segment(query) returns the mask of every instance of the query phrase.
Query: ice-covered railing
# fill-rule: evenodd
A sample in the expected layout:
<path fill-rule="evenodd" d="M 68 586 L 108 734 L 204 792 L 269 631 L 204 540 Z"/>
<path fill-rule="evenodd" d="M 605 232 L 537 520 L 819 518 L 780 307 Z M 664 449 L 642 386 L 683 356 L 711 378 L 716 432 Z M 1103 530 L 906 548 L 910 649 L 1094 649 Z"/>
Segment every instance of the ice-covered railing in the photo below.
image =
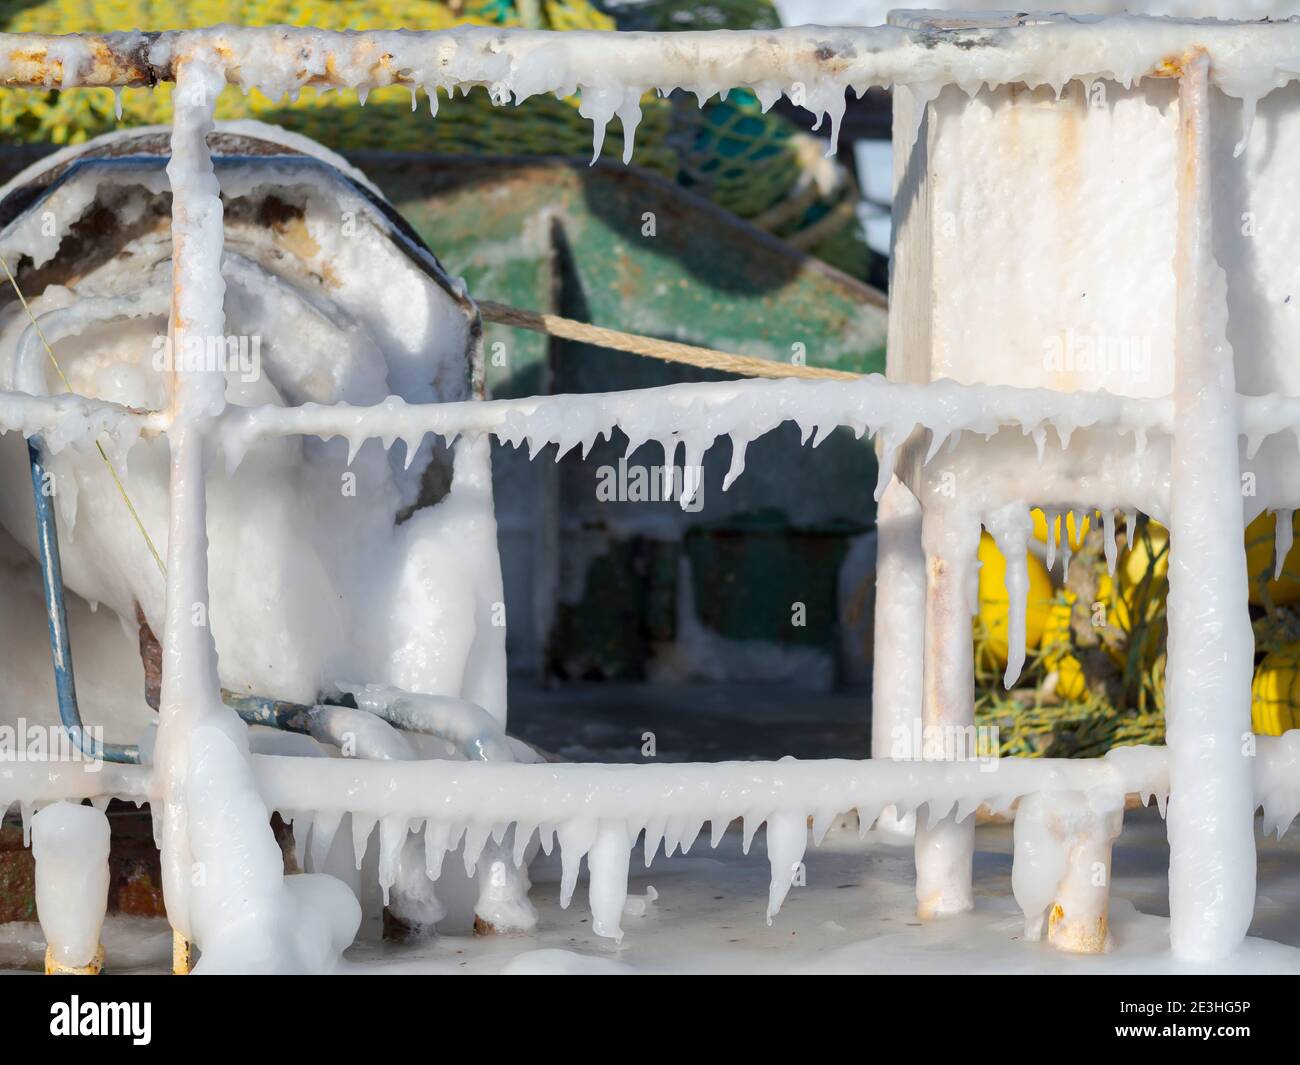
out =
<path fill-rule="evenodd" d="M 1127 795 L 1165 807 L 1168 799 L 1168 757 L 1163 747 L 1117 748 L 1100 760 L 1028 759 L 959 762 L 827 760 L 663 765 L 495 764 L 488 762 L 374 762 L 254 755 L 252 763 L 262 800 L 292 825 L 301 863 L 319 865 L 347 815 L 358 863 L 376 826 L 380 835 L 378 877 L 385 892 L 397 879 L 397 855 L 410 830 L 423 832 L 428 873 L 436 878 L 447 855 L 458 850 L 468 872 L 475 868 L 489 839 L 500 842 L 512 828 L 512 857 L 518 865 L 535 840 L 548 853 L 558 844 L 563 869 L 562 904 L 569 905 L 582 858 L 588 858 L 592 910 L 603 934 L 618 935 L 631 853 L 640 838 L 646 866 L 662 846 L 664 855 L 689 851 L 708 822 L 710 846 L 716 847 L 731 824 L 742 821 L 745 852 L 762 825 L 771 877 L 767 918 L 775 917 L 790 887 L 793 871 L 804 858 L 810 822 L 816 846 L 839 816 L 854 813 L 864 834 L 887 807 L 934 824 L 954 811 L 961 818 L 982 806 L 999 813 L 1027 795 L 1093 794 L 1121 804 Z M 19 801 L 26 829 L 35 811 L 55 801 L 90 799 L 101 808 L 111 797 L 138 803 L 158 799 L 156 780 L 147 767 L 122 765 L 10 766 L 0 772 L 0 809 Z M 1255 765 L 1255 804 L 1263 810 L 1265 830 L 1283 834 L 1300 811 L 1300 731 L 1279 738 L 1261 737 Z"/>
<path fill-rule="evenodd" d="M 164 432 L 170 420 L 164 413 L 138 411 L 107 401 L 89 399 L 74 395 L 36 396 L 12 392 L 0 392 L 0 432 L 19 432 L 25 437 L 41 435 L 45 445 L 53 455 L 69 446 L 86 446 L 97 440 L 107 439 L 112 448 L 126 452 L 140 437 Z"/>
<path fill-rule="evenodd" d="M 346 812 L 365 836 L 378 821 L 391 866 L 395 838 L 423 818 L 431 858 L 464 834 L 470 859 L 484 839 L 558 835 L 570 892 L 580 856 L 587 853 L 601 925 L 615 935 L 620 887 L 637 833 L 688 844 L 702 824 L 767 823 L 776 904 L 811 817 L 817 835 L 838 811 L 858 810 L 865 825 L 885 806 L 928 809 L 917 840 L 918 889 L 970 897 L 970 809 L 1020 796 L 1014 882 L 1031 937 L 1047 931 L 1072 950 L 1104 946 L 1104 897 L 1070 866 L 1080 853 L 1105 863 L 1127 791 L 1169 795 L 1172 935 L 1175 951 L 1192 958 L 1221 958 L 1242 940 L 1253 896 L 1252 808 L 1263 804 L 1269 826 L 1282 830 L 1295 817 L 1300 734 L 1262 741 L 1250 762 L 1235 749 L 1248 700 L 1246 601 L 1239 568 L 1238 437 L 1252 454 L 1264 437 L 1297 429 L 1300 401 L 1236 396 L 1224 335 L 1223 279 L 1210 251 L 1206 150 L 1210 86 L 1241 101 L 1243 144 L 1259 98 L 1300 76 L 1300 24 L 1217 24 L 1129 18 L 1045 23 L 1014 16 L 1007 25 L 937 31 L 920 18 L 888 28 L 686 34 L 557 34 L 477 28 L 431 33 L 231 29 L 70 37 L 0 36 L 0 85 L 125 88 L 174 80 L 172 332 L 221 335 L 221 204 L 205 141 L 218 91 L 228 83 L 277 97 L 306 86 L 360 90 L 402 83 L 437 107 L 437 92 L 484 85 L 501 105 L 542 93 L 579 94 L 598 149 L 609 121 L 619 116 L 630 156 L 643 93 L 684 89 L 701 97 L 745 85 L 769 106 L 782 94 L 838 124 L 848 91 L 903 84 L 922 106 L 950 83 L 972 95 L 985 86 L 1179 78 L 1178 290 L 1175 394 L 1165 401 L 950 385 L 759 383 L 687 386 L 619 396 L 552 397 L 469 406 L 228 410 L 214 381 L 178 368 L 167 415 L 146 417 L 105 407 L 4 396 L 2 427 L 50 432 L 75 445 L 101 432 L 127 439 L 144 423 L 169 433 L 172 461 L 163 706 L 153 768 L 117 767 L 94 783 L 83 767 L 4 769 L 0 781 L 28 804 L 71 796 L 146 795 L 158 807 L 169 918 L 217 964 L 269 951 L 280 967 L 320 967 L 345 939 L 354 902 L 317 877 L 285 878 L 266 823 L 268 808 L 286 810 L 308 842 Z M 210 635 L 188 618 L 207 599 L 204 442 L 218 434 L 231 463 L 260 435 L 299 433 L 413 443 L 425 434 L 482 436 L 565 451 L 620 428 L 632 446 L 652 439 L 694 461 L 722 435 L 733 439 L 733 479 L 743 466 L 744 443 L 790 418 L 816 443 L 836 426 L 879 433 L 886 475 L 901 447 L 922 464 L 960 434 L 1031 436 L 1041 458 L 1051 428 L 1065 449 L 1078 429 L 1131 433 L 1137 454 L 1154 435 L 1166 450 L 1141 460 L 1164 480 L 1128 484 L 1112 499 L 1054 498 L 1034 502 L 1117 504 L 1146 490 L 1167 510 L 1172 531 L 1168 750 L 1121 750 L 1092 763 L 1007 762 L 982 775 L 979 762 L 831 762 L 635 767 L 306 762 L 250 755 L 246 738 L 221 707 Z M 951 650 L 953 660 L 926 677 L 925 724 L 962 728 L 943 708 L 961 709 L 960 685 L 968 684 L 970 531 L 932 525 L 921 562 L 935 593 L 925 597 L 927 664 Z M 1009 546 L 1024 536 L 1025 499 L 1014 499 L 986 518 Z M 1063 896 L 1084 916 L 1054 928 L 1044 910 Z M 1008 568 L 1012 603 L 1023 599 L 1023 576 Z M 212 871 L 204 885 L 189 884 L 195 861 Z"/>
<path fill-rule="evenodd" d="M 799 27 L 775 30 L 656 33 L 555 32 L 469 27 L 427 32 L 399 31 L 341 32 L 289 27 L 247 28 L 224 26 L 204 30 L 62 36 L 0 34 L 0 85 L 60 88 L 91 85 L 117 89 L 174 80 L 184 57 L 203 53 L 225 80 L 275 99 L 307 86 L 369 90 L 397 83 L 426 93 L 436 114 L 437 91 L 487 86 L 497 103 L 520 102 L 540 93 L 582 94 L 581 113 L 593 121 L 598 147 L 608 122 L 617 115 L 624 124 L 625 155 L 630 158 L 642 94 L 684 89 L 703 99 L 739 86 L 752 89 L 767 108 L 782 95 L 830 119 L 833 144 L 848 92 L 903 84 L 931 98 L 947 83 L 973 94 L 983 87 L 1017 83 L 1061 89 L 1068 81 L 1106 79 L 1129 85 L 1145 77 L 1178 78 L 1184 57 L 1202 50 L 1209 56 L 1215 86 L 1241 101 L 1247 127 L 1260 97 L 1300 75 L 1300 24 L 1214 24 L 1129 17 L 1104 20 L 954 29 L 939 33 L 920 23 L 866 28 Z"/>
<path fill-rule="evenodd" d="M 1167 400 L 1140 400 L 1102 393 L 1072 395 L 1044 389 L 1021 389 L 1005 386 L 965 386 L 947 380 L 928 385 L 901 384 L 873 374 L 854 382 L 752 381 L 673 385 L 614 393 L 528 397 L 520 399 L 410 406 L 397 397 L 370 407 L 308 404 L 297 407 L 229 408 L 218 430 L 229 465 L 236 468 L 250 444 L 266 436 L 303 435 L 347 438 L 352 454 L 368 439 L 380 439 L 387 448 L 400 439 L 411 457 L 426 434 L 439 434 L 449 443 L 463 434 L 490 433 L 505 444 L 527 445 L 531 456 L 554 444 L 557 459 L 579 446 L 584 457 L 599 436 L 609 440 L 616 428 L 627 438 L 628 454 L 648 441 L 661 443 L 669 467 L 679 447 L 685 449 L 685 464 L 694 467 L 721 436 L 731 439 L 732 459 L 724 488 L 743 472 L 747 443 L 791 420 L 816 447 L 838 426 L 879 437 L 883 453 L 880 488 L 889 480 L 894 452 L 918 428 L 931 431 L 930 458 L 950 439 L 966 431 L 988 437 L 1007 426 L 1033 437 L 1041 455 L 1051 431 L 1064 448 L 1075 431 L 1085 428 L 1111 429 L 1132 435 L 1140 451 L 1149 433 L 1169 432 L 1173 411 Z"/>

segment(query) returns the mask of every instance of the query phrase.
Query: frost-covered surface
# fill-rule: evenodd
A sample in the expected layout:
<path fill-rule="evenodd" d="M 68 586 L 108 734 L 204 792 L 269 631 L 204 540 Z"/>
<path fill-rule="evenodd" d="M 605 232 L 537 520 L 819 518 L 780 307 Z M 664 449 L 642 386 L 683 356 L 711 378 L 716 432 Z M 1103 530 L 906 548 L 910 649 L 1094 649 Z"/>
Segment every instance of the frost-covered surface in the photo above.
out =
<path fill-rule="evenodd" d="M 490 539 L 462 535 L 484 516 L 471 460 L 453 490 L 455 501 L 395 528 L 397 512 L 414 504 L 431 461 L 450 463 L 428 444 L 417 454 L 386 456 L 374 443 L 346 466 L 342 447 L 281 440 L 255 450 L 234 479 L 218 468 L 208 477 L 211 606 L 225 686 L 307 701 L 337 680 L 354 677 L 461 695 L 464 647 L 486 642 L 462 625 L 449 591 L 454 580 L 488 603 L 501 599 L 487 564 Z M 346 400 L 365 404 L 395 393 L 413 400 L 460 399 L 469 393 L 470 310 L 412 265 L 348 183 L 300 160 L 266 158 L 253 164 L 221 163 L 222 190 L 240 218 L 228 220 L 223 266 L 228 333 L 261 339 L 261 364 L 228 372 L 225 393 L 232 404 Z M 91 443 L 103 442 L 155 543 L 167 549 L 167 443 L 155 438 L 169 423 L 167 374 L 151 361 L 165 329 L 171 282 L 170 241 L 164 227 L 129 240 L 118 255 L 31 298 L 32 308 L 77 392 L 94 399 L 59 395 L 63 387 L 27 317 L 15 303 L 5 308 L 0 379 L 16 392 L 0 396 L 0 429 L 43 434 L 47 466 L 55 479 L 66 585 L 93 604 L 104 603 L 134 628 L 137 602 L 155 634 L 162 630 L 162 580 Z M 168 183 L 159 160 L 95 166 L 48 189 L 4 234 L 5 255 L 50 258 L 79 217 L 96 204 L 130 220 Z M 0 520 L 29 550 L 34 542 L 25 444 L 13 434 L 0 442 Z M 440 596 L 422 595 L 413 583 L 399 613 L 373 594 L 381 559 L 414 577 L 443 566 Z M 271 192 L 303 209 L 302 223 L 279 242 L 248 218 Z M 483 677 L 472 696 L 500 717 L 504 697 Z M 220 132 L 283 140 L 253 122 L 220 127 Z M 379 273 L 387 278 L 382 300 L 375 300 L 368 281 Z M 339 235 L 340 211 L 356 216 L 352 236 Z M 445 645 L 442 656 L 420 655 L 420 639 Z M 426 545 L 440 536 L 456 539 L 435 552 Z M 41 227 L 47 211 L 60 221 L 50 232 Z M 154 409 L 149 416 L 128 414 L 121 406 Z M 266 622 L 250 628 L 245 622 L 251 610 Z"/>

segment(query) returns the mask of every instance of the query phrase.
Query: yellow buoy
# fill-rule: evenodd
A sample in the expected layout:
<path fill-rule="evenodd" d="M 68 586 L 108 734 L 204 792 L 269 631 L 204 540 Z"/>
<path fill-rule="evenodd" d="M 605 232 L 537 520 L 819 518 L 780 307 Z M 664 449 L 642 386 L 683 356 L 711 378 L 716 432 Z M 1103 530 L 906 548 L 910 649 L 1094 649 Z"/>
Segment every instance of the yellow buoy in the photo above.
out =
<path fill-rule="evenodd" d="M 1081 547 L 1089 529 L 1089 518 L 1084 516 L 1076 522 L 1075 514 L 1070 512 L 1066 523 L 1071 551 L 1078 551 Z M 1048 527 L 1046 515 L 1043 510 L 1036 508 L 1031 511 L 1033 525 L 1032 536 L 1041 543 L 1047 544 Z M 1061 517 L 1057 516 L 1053 524 L 1053 529 L 1057 543 L 1061 544 Z"/>
<path fill-rule="evenodd" d="M 1005 668 L 1008 654 L 1009 601 L 1005 584 L 1006 563 L 993 538 L 985 532 L 981 537 L 978 555 L 981 564 L 979 572 L 979 619 L 985 634 L 984 653 L 996 668 Z M 1038 647 L 1052 606 L 1053 588 L 1046 568 L 1036 555 L 1027 551 L 1028 589 L 1026 612 L 1026 647 Z"/>
<path fill-rule="evenodd" d="M 1120 576 L 1122 583 L 1130 587 L 1138 587 L 1150 571 L 1152 583 L 1167 578 L 1169 555 L 1168 545 L 1169 541 L 1167 529 L 1155 521 L 1150 521 L 1147 525 L 1145 534 L 1138 532 L 1134 538 L 1134 542 L 1125 550 L 1120 563 Z"/>
<path fill-rule="evenodd" d="M 1291 605 L 1300 602 L 1300 551 L 1296 546 L 1288 553 L 1282 575 L 1279 580 L 1273 580 L 1274 568 L 1275 515 L 1265 512 L 1251 522 L 1246 531 L 1246 551 L 1249 582 L 1249 600 L 1252 605 L 1265 605 L 1265 592 L 1274 605 Z M 1300 514 L 1293 515 L 1293 529 L 1300 530 Z"/>
<path fill-rule="evenodd" d="M 1300 728 L 1300 642 L 1269 653 L 1257 667 L 1252 686 L 1252 725 L 1256 733 L 1277 737 L 1290 729 Z"/>
<path fill-rule="evenodd" d="M 1057 673 L 1058 679 L 1055 690 L 1060 697 L 1071 700 L 1081 699 L 1087 691 L 1086 679 L 1080 662 L 1070 651 L 1072 610 L 1077 598 L 1074 592 L 1066 590 L 1051 605 L 1043 632 L 1040 645 L 1046 666 Z"/>

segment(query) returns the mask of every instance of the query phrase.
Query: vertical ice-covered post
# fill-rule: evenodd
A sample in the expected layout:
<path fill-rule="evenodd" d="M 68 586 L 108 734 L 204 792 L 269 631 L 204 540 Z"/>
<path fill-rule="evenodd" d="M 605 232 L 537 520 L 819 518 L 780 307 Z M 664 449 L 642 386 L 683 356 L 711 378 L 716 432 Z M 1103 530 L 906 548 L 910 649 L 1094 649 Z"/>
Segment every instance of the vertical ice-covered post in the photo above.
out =
<path fill-rule="evenodd" d="M 169 919 L 178 935 L 192 939 L 189 891 L 195 863 L 190 843 L 186 791 L 190 757 L 189 737 L 204 716 L 222 713 L 214 645 L 208 621 L 206 501 L 203 459 L 205 421 L 225 407 L 225 375 L 186 365 L 186 342 L 203 346 L 204 338 L 224 333 L 224 286 L 220 266 L 223 241 L 223 209 L 205 138 L 213 127 L 213 106 L 224 81 L 220 72 L 200 57 L 188 56 L 177 60 L 171 157 L 167 170 L 172 190 L 172 294 L 169 340 L 173 354 L 169 401 L 171 467 L 162 689 L 155 760 L 164 804 L 162 823 L 162 871 Z"/>
<path fill-rule="evenodd" d="M 961 760 L 974 756 L 966 747 L 973 735 L 974 707 L 974 666 L 971 622 L 980 530 L 979 520 L 959 510 L 936 503 L 924 506 L 922 533 L 927 580 L 924 639 L 924 675 L 921 746 L 924 758 L 944 757 Z M 936 821 L 931 810 L 918 811 L 915 840 L 917 914 L 923 919 L 962 913 L 973 909 L 972 887 L 975 819 L 972 812 L 959 822 L 956 809 Z"/>
<path fill-rule="evenodd" d="M 204 450 L 212 422 L 225 408 L 226 377 L 219 364 L 209 367 L 206 352 L 224 344 L 223 206 L 208 144 L 216 99 L 226 81 L 223 64 L 201 44 L 172 58 L 176 73 L 171 155 L 167 170 L 172 192 L 172 297 L 169 336 L 172 347 L 168 437 L 171 455 L 163 672 L 155 769 L 163 803 L 161 842 L 164 890 L 168 916 L 177 934 L 199 946 L 200 968 L 213 972 L 321 972 L 331 970 L 361 921 L 359 905 L 345 884 L 328 876 L 301 875 L 286 882 L 282 856 L 252 770 L 246 726 L 222 703 L 216 653 L 209 615 Z"/>
<path fill-rule="evenodd" d="M 1167 738 L 1170 761 L 1169 811 L 1171 944 L 1178 957 L 1210 961 L 1231 954 L 1241 944 L 1251 919 L 1255 889 L 1254 804 L 1249 747 L 1253 636 L 1249 619 L 1233 358 L 1226 336 L 1227 308 L 1226 277 L 1212 254 L 1208 58 L 1202 53 L 1187 58 L 1180 82 L 1176 323 L 1172 460 L 1170 591 L 1168 599 Z"/>
<path fill-rule="evenodd" d="M 921 507 L 909 487 L 892 477 L 878 505 L 876 587 L 872 689 L 871 758 L 887 759 L 896 756 L 899 738 L 905 741 L 922 709 L 923 659 L 926 570 L 921 541 Z M 915 817 L 900 818 L 892 805 L 881 812 L 876 824 L 883 830 L 911 835 Z"/>

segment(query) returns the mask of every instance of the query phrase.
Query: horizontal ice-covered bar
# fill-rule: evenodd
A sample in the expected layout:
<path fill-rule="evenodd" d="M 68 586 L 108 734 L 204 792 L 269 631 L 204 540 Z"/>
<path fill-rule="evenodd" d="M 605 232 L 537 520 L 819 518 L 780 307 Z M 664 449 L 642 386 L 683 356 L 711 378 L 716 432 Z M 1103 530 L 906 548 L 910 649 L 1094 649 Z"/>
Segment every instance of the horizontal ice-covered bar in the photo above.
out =
<path fill-rule="evenodd" d="M 367 89 L 396 83 L 427 91 L 436 107 L 435 90 L 477 85 L 489 87 L 498 101 L 518 101 L 540 93 L 583 94 L 582 112 L 596 124 L 598 142 L 608 120 L 621 116 L 629 151 L 642 93 L 682 88 L 704 97 L 735 87 L 751 87 L 767 106 L 783 94 L 838 124 L 849 88 L 860 94 L 873 86 L 910 85 L 929 96 L 948 84 L 973 92 L 984 86 L 1061 87 L 1071 80 L 1108 79 L 1126 87 L 1143 78 L 1175 78 L 1180 74 L 1179 58 L 1201 49 L 1210 55 L 1215 86 L 1253 108 L 1256 101 L 1300 73 L 1300 26 L 1179 22 L 1133 17 L 1081 22 L 1012 17 L 946 28 L 923 19 L 901 19 L 901 26 L 843 29 L 804 27 L 777 30 L 657 33 L 547 32 L 479 27 L 423 32 L 399 31 L 352 32 L 274 27 L 66 36 L 0 35 L 0 83 L 11 87 L 136 86 L 174 80 L 177 58 L 200 47 L 216 57 L 229 81 L 276 98 L 308 85 Z"/>

